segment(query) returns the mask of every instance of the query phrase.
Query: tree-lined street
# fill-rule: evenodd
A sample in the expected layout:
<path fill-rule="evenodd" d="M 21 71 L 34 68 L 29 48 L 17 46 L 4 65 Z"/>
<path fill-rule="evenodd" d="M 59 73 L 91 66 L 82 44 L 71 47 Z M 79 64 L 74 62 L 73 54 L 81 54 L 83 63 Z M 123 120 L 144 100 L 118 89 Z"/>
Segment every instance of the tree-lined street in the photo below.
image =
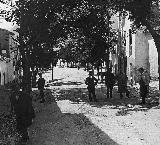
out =
<path fill-rule="evenodd" d="M 16 25 L 12 31 L 1 29 L 5 32 L 0 39 L 0 84 L 2 87 L 0 91 L 0 109 L 1 114 L 0 121 L 0 144 L 6 144 L 12 140 L 10 144 L 14 145 L 17 138 L 20 145 L 27 143 L 30 145 L 75 145 L 97 145 L 160 145 L 160 125 L 159 121 L 160 117 L 159 107 L 160 99 L 159 67 L 160 63 L 160 34 L 159 19 L 160 5 L 159 0 L 56 0 L 21 0 L 12 2 L 2 0 L 0 3 L 10 9 L 2 11 L 4 16 L 5 22 L 10 22 Z M 155 55 L 150 59 L 151 52 L 153 51 Z M 26 133 L 29 127 L 30 134 Z M 112 85 L 114 85 L 112 98 Z M 92 94 L 93 98 L 89 95 Z"/>

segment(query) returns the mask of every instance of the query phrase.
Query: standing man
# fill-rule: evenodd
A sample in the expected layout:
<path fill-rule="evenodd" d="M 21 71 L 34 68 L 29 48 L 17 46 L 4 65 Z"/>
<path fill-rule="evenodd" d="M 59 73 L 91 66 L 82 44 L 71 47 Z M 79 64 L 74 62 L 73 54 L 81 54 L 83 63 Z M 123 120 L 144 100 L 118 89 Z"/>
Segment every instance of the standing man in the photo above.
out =
<path fill-rule="evenodd" d="M 46 79 L 42 78 L 42 73 L 39 73 L 39 77 L 40 77 L 37 82 L 38 86 L 38 90 L 40 91 L 40 95 L 41 99 L 40 103 L 44 103 L 45 101 L 44 96 L 44 92 L 45 80 Z"/>
<path fill-rule="evenodd" d="M 107 88 L 107 98 L 112 98 L 112 93 L 113 87 L 115 83 L 115 77 L 113 73 L 112 74 L 112 69 L 111 68 L 106 72 L 105 79 L 105 84 Z"/>
<path fill-rule="evenodd" d="M 87 87 L 89 94 L 89 100 L 92 101 L 92 98 L 96 103 L 97 101 L 95 91 L 95 86 L 97 85 L 98 81 L 93 75 L 93 72 L 91 71 L 89 71 L 89 77 L 87 77 L 85 83 L 87 86 Z"/>
<path fill-rule="evenodd" d="M 140 74 L 138 77 L 138 81 L 140 86 L 140 95 L 142 98 L 142 104 L 145 104 L 146 103 L 145 99 L 147 95 L 149 88 L 150 77 L 149 76 L 147 72 L 146 73 L 142 67 L 138 69 Z"/>
<path fill-rule="evenodd" d="M 121 70 L 119 74 L 118 75 L 118 79 L 117 77 L 118 83 L 118 91 L 120 94 L 120 98 L 121 100 L 124 96 L 123 95 L 124 92 L 128 98 L 129 97 L 129 93 L 127 89 L 127 77 Z"/>
<path fill-rule="evenodd" d="M 32 105 L 32 101 L 30 96 L 24 91 L 23 92 L 18 90 L 19 89 L 15 89 L 14 92 L 14 96 L 13 96 L 15 99 L 13 106 L 14 104 L 14 112 L 16 116 L 16 127 L 18 132 L 21 137 L 20 141 L 19 142 L 20 145 L 22 145 L 26 143 L 29 139 L 28 129 L 29 127 L 32 123 L 32 119 L 35 118 L 35 113 Z"/>

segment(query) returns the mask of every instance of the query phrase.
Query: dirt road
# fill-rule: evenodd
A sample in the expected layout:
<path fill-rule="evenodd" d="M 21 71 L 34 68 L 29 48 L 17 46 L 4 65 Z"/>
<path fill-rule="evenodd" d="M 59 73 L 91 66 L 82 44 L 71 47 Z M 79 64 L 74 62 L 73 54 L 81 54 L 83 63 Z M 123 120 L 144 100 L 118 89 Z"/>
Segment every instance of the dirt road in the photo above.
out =
<path fill-rule="evenodd" d="M 115 87 L 113 98 L 106 101 L 103 100 L 106 98 L 106 89 L 104 85 L 100 84 L 96 87 L 96 92 L 99 102 L 96 103 L 88 101 L 86 87 L 83 80 L 87 77 L 87 72 L 83 71 L 82 69 L 78 70 L 75 68 L 55 68 L 54 72 L 54 76 L 55 80 L 47 85 L 45 93 L 46 95 L 46 100 L 47 100 L 45 104 L 40 104 L 37 100 L 34 104 L 36 111 L 36 118 L 33 124 L 30 129 L 30 140 L 29 145 L 160 145 L 160 110 L 158 106 L 154 105 L 144 106 L 138 105 L 139 101 L 139 98 L 125 98 L 120 100 Z M 48 81 L 51 77 L 51 73 L 49 72 L 43 75 Z"/>

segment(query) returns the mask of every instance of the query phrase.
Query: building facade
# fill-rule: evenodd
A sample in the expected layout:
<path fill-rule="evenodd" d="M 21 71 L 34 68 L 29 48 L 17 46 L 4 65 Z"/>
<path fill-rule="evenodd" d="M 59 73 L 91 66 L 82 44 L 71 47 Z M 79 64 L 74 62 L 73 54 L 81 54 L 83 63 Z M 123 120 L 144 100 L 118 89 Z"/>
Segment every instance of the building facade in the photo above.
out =
<path fill-rule="evenodd" d="M 142 67 L 150 74 L 151 78 L 155 79 L 158 78 L 158 55 L 156 47 L 153 39 L 149 32 L 145 32 L 143 28 L 138 30 L 135 30 L 137 31 L 133 33 L 131 29 L 132 22 L 129 20 L 127 16 L 123 17 L 118 15 L 113 18 L 114 22 L 114 28 L 118 30 L 118 39 L 117 52 L 117 57 L 118 61 L 116 62 L 119 68 L 121 67 L 127 75 L 129 80 L 134 79 L 135 82 L 138 71 L 139 68 Z M 125 65 L 118 60 L 121 58 L 120 53 L 124 54 L 123 55 L 122 59 L 125 64 L 125 58 L 126 60 L 126 67 L 125 69 Z"/>
<path fill-rule="evenodd" d="M 17 45 L 14 40 L 14 39 L 16 36 L 14 35 L 17 35 L 16 32 L 13 31 L 15 27 L 16 26 L 12 24 L 14 23 L 8 22 L 5 19 L 5 14 L 9 12 L 11 8 L 11 6 L 0 2 L 0 11 L 3 12 L 0 16 L 0 86 L 2 86 L 8 83 L 13 81 L 15 79 L 16 75 L 16 70 L 15 66 L 18 54 L 17 50 L 16 52 L 17 46 Z"/>
<path fill-rule="evenodd" d="M 123 25 L 122 24 L 123 30 L 122 34 L 123 33 L 122 37 L 124 37 L 125 41 L 125 47 L 127 59 L 127 72 L 126 72 L 129 79 L 134 78 L 135 82 L 138 69 L 141 67 L 142 67 L 150 74 L 151 78 L 157 78 L 158 76 L 158 55 L 156 47 L 153 39 L 149 32 L 144 31 L 144 29 L 143 28 L 138 30 L 134 33 L 132 33 L 130 20 L 126 17 L 125 17 Z"/>
<path fill-rule="evenodd" d="M 16 45 L 13 40 L 12 37 L 14 34 L 10 32 L 9 31 L 4 29 L 0 29 L 0 85 L 4 85 L 12 81 L 15 77 L 15 65 L 16 51 L 13 51 L 16 49 Z"/>

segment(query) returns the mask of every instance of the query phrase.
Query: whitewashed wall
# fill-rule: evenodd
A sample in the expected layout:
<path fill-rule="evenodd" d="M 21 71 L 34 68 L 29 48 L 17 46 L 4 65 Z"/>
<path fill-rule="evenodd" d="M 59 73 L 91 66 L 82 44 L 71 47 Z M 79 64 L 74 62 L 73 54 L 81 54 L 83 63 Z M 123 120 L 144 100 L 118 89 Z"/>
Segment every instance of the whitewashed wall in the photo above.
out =
<path fill-rule="evenodd" d="M 149 40 L 148 39 L 149 47 L 149 56 L 150 70 L 150 74 L 152 78 L 158 78 L 158 57 L 157 48 L 156 47 L 153 39 Z"/>
<path fill-rule="evenodd" d="M 135 40 L 135 50 L 136 48 L 135 55 L 136 60 L 135 58 L 135 64 L 137 68 L 142 67 L 149 71 L 150 67 L 149 69 L 150 65 L 149 67 L 149 46 L 148 41 L 145 34 L 143 32 L 139 31 L 136 33 Z"/>
<path fill-rule="evenodd" d="M 131 69 L 130 66 L 131 62 L 132 63 L 135 75 L 136 75 L 136 70 L 141 67 L 147 69 L 150 74 L 151 77 L 153 78 L 157 78 L 158 76 L 158 55 L 156 47 L 154 41 L 152 37 L 149 33 L 144 33 L 140 30 L 136 32 L 138 33 L 132 34 L 132 54 L 133 55 L 129 56 L 129 30 L 131 27 L 132 21 L 131 23 L 127 16 L 124 22 L 120 29 L 123 31 L 126 31 L 126 47 L 127 65 L 127 75 L 130 80 Z M 117 14 L 116 16 L 112 17 L 112 20 L 116 22 L 113 24 L 113 28 L 118 30 L 119 26 L 117 25 L 119 24 L 118 21 L 119 19 Z"/>
<path fill-rule="evenodd" d="M 14 71 L 13 64 L 11 62 L 7 63 L 5 61 L 1 61 L 0 59 L 0 67 L 1 79 L 0 77 L 1 81 L 0 79 L 0 85 L 3 85 L 8 83 L 9 82 L 13 81 L 14 77 Z M 5 78 L 4 76 L 5 73 Z"/>

